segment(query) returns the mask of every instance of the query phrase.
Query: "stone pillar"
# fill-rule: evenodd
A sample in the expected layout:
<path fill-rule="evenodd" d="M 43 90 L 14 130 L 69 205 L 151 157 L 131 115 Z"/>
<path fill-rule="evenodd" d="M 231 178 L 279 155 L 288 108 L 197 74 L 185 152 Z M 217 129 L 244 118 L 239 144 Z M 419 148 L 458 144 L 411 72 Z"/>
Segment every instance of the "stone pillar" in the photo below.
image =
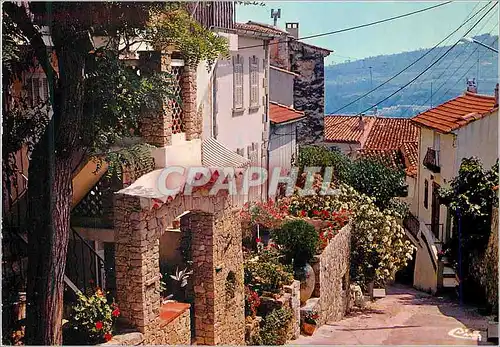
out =
<path fill-rule="evenodd" d="M 162 104 L 161 109 L 143 111 L 140 118 L 140 131 L 142 136 L 147 143 L 159 147 L 164 147 L 171 144 L 172 130 L 172 111 L 170 103 L 166 100 Z M 150 74 L 154 72 L 170 72 L 171 58 L 169 54 L 164 52 L 148 51 L 143 52 L 139 52 L 139 67 L 142 74 Z"/>
<path fill-rule="evenodd" d="M 243 257 L 241 245 L 241 224 L 238 213 L 230 210 L 225 210 L 221 213 L 212 214 L 196 212 L 191 215 L 193 269 L 195 300 L 195 331 L 197 344 L 211 345 L 224 344 L 245 345 L 244 291 L 243 276 Z"/>
<path fill-rule="evenodd" d="M 182 74 L 182 87 L 181 92 L 182 98 L 183 120 L 183 128 L 186 135 L 186 140 L 198 139 L 201 138 L 202 126 L 202 111 L 197 109 L 197 79 L 196 66 L 185 65 Z"/>
<path fill-rule="evenodd" d="M 142 333 L 148 333 L 147 328 L 153 325 L 158 316 L 161 302 L 159 287 L 160 274 L 159 265 L 159 230 L 155 216 L 155 211 L 141 210 L 139 197 L 118 194 L 115 198 L 115 210 L 114 217 L 115 239 L 116 298 L 124 319 L 135 327 Z"/>

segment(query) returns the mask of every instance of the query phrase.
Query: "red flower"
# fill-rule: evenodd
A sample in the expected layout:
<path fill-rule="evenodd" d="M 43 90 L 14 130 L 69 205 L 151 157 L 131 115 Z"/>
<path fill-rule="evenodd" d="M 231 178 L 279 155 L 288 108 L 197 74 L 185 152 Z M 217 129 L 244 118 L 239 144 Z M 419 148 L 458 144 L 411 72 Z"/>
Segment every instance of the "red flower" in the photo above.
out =
<path fill-rule="evenodd" d="M 118 317 L 120 315 L 120 311 L 119 308 L 115 308 L 112 312 L 112 314 L 114 317 Z"/>
<path fill-rule="evenodd" d="M 319 211 L 315 210 L 313 212 L 314 215 L 318 215 L 321 213 Z"/>
<path fill-rule="evenodd" d="M 110 341 L 112 338 L 112 334 L 108 332 L 108 333 L 105 334 L 104 337 L 106 341 Z"/>
<path fill-rule="evenodd" d="M 301 210 L 303 211 L 300 211 L 300 215 L 303 217 L 305 217 L 307 214 L 305 210 Z"/>
<path fill-rule="evenodd" d="M 103 327 L 103 322 L 101 321 L 97 321 L 95 324 L 95 326 L 97 330 L 101 330 Z"/>
<path fill-rule="evenodd" d="M 263 242 L 262 241 L 261 238 L 256 238 L 256 242 L 259 243 Z"/>

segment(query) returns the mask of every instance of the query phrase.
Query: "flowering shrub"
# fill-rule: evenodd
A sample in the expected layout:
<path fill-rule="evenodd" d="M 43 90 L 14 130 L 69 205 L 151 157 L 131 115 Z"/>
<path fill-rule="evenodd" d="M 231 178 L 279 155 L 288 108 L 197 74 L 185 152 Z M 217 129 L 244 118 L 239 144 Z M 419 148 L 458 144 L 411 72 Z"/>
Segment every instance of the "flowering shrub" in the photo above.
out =
<path fill-rule="evenodd" d="M 400 213 L 387 209 L 382 211 L 375 205 L 373 200 L 364 194 L 360 194 L 352 187 L 345 185 L 341 185 L 339 194 L 332 196 L 330 203 L 336 208 L 349 210 L 353 213 L 352 217 L 353 223 L 351 253 L 351 279 L 365 285 L 372 280 L 381 284 L 392 278 L 396 271 L 404 267 L 412 256 L 414 247 L 408 240 L 402 226 L 398 221 L 401 217 Z"/>
<path fill-rule="evenodd" d="M 246 203 L 243 208 L 241 212 L 242 221 L 252 224 L 258 224 L 268 229 L 275 229 L 280 227 L 288 211 L 288 207 L 284 204 L 276 203 L 272 200 L 270 200 L 264 203 L 262 202 L 254 202 Z"/>
<path fill-rule="evenodd" d="M 244 263 L 244 276 L 245 284 L 249 286 L 251 289 L 261 293 L 264 291 L 275 293 L 279 293 L 284 285 L 288 285 L 292 283 L 293 279 L 293 275 L 290 268 L 276 262 L 270 261 L 266 261 L 263 259 L 258 258 L 249 260 Z"/>
<path fill-rule="evenodd" d="M 83 294 L 79 294 L 78 303 L 73 309 L 72 315 L 68 324 L 67 337 L 68 341 L 66 343 L 70 342 L 78 344 L 97 344 L 111 340 L 113 324 L 120 313 L 118 306 L 114 303 L 109 305 L 103 292 L 98 288 L 93 295 L 87 296 Z"/>
<path fill-rule="evenodd" d="M 248 316 L 255 317 L 256 315 L 257 309 L 260 305 L 261 301 L 259 296 L 256 292 L 252 290 L 247 286 L 245 286 L 245 316 L 248 317 Z"/>
<path fill-rule="evenodd" d="M 283 250 L 288 262 L 294 261 L 294 265 L 301 266 L 306 264 L 316 253 L 319 242 L 319 234 L 312 225 L 303 220 L 298 219 L 285 222 L 280 229 L 272 230 L 271 235 L 272 239 L 279 245 L 283 246 Z"/>
<path fill-rule="evenodd" d="M 317 319 L 319 319 L 319 315 L 318 312 L 314 311 L 309 311 L 305 313 L 304 321 L 305 323 L 317 325 Z"/>

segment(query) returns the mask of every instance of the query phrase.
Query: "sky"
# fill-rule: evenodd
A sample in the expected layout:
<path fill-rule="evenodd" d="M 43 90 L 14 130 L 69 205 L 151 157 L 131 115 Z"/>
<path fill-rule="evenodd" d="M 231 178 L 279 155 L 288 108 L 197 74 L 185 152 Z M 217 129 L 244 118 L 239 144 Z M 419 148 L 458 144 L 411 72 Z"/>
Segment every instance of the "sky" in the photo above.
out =
<path fill-rule="evenodd" d="M 327 65 L 351 60 L 351 61 L 373 56 L 411 51 L 421 48 L 431 48 L 460 26 L 469 15 L 479 10 L 486 2 L 456 1 L 443 6 L 407 17 L 369 27 L 327 36 L 305 40 L 305 42 L 324 47 L 335 51 L 325 61 Z M 280 2 L 265 2 L 265 6 L 247 5 L 238 5 L 236 14 L 238 22 L 245 22 L 251 20 L 269 24 L 273 24 L 273 20 L 270 15 L 271 9 L 281 9 L 281 17 L 278 21 L 278 27 L 284 29 L 286 22 L 299 22 L 299 37 L 307 36 L 355 26 L 403 14 L 432 6 L 441 2 L 422 2 L 418 1 L 406 2 L 401 1 L 385 2 L 373 1 L 367 2 L 344 1 L 340 2 L 312 1 L 282 1 Z M 498 34 L 498 6 L 467 36 L 476 35 L 492 31 L 493 36 Z M 453 44 L 482 16 L 483 11 L 472 20 L 445 43 Z"/>

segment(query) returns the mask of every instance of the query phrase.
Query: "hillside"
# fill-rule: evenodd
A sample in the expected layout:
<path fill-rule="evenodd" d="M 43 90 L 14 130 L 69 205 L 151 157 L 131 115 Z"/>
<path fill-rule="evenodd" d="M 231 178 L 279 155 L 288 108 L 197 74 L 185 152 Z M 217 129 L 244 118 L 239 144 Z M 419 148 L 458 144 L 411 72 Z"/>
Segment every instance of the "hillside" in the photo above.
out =
<path fill-rule="evenodd" d="M 378 113 L 389 116 L 404 117 L 410 117 L 431 106 L 431 87 L 432 89 L 432 105 L 436 105 L 461 94 L 466 90 L 466 78 L 475 78 L 478 83 L 478 92 L 484 94 L 493 94 L 495 85 L 498 81 L 498 55 L 493 52 L 474 43 L 461 43 L 454 48 L 438 63 L 406 88 L 378 106 Z M 330 114 L 367 92 L 371 89 L 370 72 L 371 67 L 373 89 L 396 74 L 428 51 L 429 49 L 420 50 L 389 55 L 383 55 L 350 62 L 332 65 L 325 67 L 325 113 Z M 347 114 L 360 112 L 391 94 L 416 76 L 447 50 L 449 46 L 442 48 L 438 48 L 390 82 L 364 98 L 337 113 Z M 474 37 L 479 41 L 498 49 L 498 36 L 492 36 L 485 34 Z"/>

